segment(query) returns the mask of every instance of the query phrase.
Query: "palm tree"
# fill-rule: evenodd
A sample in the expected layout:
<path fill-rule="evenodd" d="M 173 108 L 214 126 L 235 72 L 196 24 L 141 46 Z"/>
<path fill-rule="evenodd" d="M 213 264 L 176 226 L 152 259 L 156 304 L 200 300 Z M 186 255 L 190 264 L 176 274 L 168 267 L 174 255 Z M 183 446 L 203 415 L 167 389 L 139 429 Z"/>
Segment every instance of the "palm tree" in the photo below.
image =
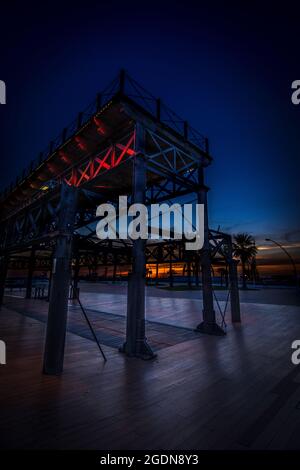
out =
<path fill-rule="evenodd" d="M 240 233 L 234 236 L 233 251 L 234 256 L 240 259 L 241 263 L 242 269 L 243 289 L 247 289 L 246 276 L 246 266 L 255 256 L 257 252 L 257 249 L 255 245 L 255 241 L 253 237 L 246 233 Z"/>

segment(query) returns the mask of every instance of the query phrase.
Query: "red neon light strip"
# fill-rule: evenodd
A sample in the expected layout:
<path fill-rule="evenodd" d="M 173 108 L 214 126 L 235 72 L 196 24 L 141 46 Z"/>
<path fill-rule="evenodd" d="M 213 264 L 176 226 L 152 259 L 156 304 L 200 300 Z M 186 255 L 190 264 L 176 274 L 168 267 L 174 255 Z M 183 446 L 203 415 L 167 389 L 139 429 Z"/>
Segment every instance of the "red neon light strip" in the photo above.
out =
<path fill-rule="evenodd" d="M 131 156 L 135 155 L 136 152 L 135 151 L 131 149 L 127 149 L 126 153 Z M 120 150 L 124 150 L 125 148 L 126 147 L 122 144 L 116 144 L 116 147 L 120 149 Z"/>
<path fill-rule="evenodd" d="M 79 136 L 75 136 L 75 140 L 78 147 L 82 150 L 87 150 L 87 148 L 86 144 L 83 139 L 83 138 Z"/>
<path fill-rule="evenodd" d="M 96 117 L 94 117 L 94 121 L 96 125 L 97 129 L 97 131 L 100 135 L 104 135 L 106 133 L 106 129 L 101 120 Z"/>
<path fill-rule="evenodd" d="M 100 172 L 102 168 L 108 170 L 119 165 L 126 154 L 132 156 L 136 154 L 134 150 L 130 148 L 135 139 L 135 132 L 134 132 L 125 146 L 119 143 L 114 146 L 110 146 L 103 158 L 101 158 L 98 156 L 93 159 L 89 161 L 84 170 L 78 169 L 73 168 L 71 175 L 68 179 L 64 177 L 64 181 L 69 185 L 73 185 L 77 187 L 81 184 L 84 179 L 87 181 L 94 179 Z M 116 156 L 115 147 L 122 151 L 116 160 Z M 111 165 L 107 161 L 111 154 Z M 98 167 L 95 171 L 95 162 L 98 162 Z M 80 176 L 78 180 L 78 173 L 80 173 Z"/>
<path fill-rule="evenodd" d="M 77 186 L 79 186 L 81 182 L 83 179 L 84 177 L 87 181 L 88 180 L 90 179 L 88 175 L 87 176 L 87 171 L 89 170 L 91 163 L 92 162 L 89 162 L 84 171 L 80 170 L 81 169 L 77 170 L 81 173 L 81 176 L 76 185 Z"/>
<path fill-rule="evenodd" d="M 133 134 L 129 141 L 123 150 L 115 163 L 115 167 L 116 166 L 120 163 L 124 156 L 128 151 L 128 150 L 134 139 L 134 134 Z"/>
<path fill-rule="evenodd" d="M 103 159 L 102 160 L 96 156 L 95 161 L 100 164 L 99 165 L 97 169 L 94 173 L 94 178 L 98 175 L 102 167 L 103 167 L 106 169 L 110 169 L 111 166 L 105 162 L 113 149 L 114 148 L 110 147 L 107 152 Z"/>

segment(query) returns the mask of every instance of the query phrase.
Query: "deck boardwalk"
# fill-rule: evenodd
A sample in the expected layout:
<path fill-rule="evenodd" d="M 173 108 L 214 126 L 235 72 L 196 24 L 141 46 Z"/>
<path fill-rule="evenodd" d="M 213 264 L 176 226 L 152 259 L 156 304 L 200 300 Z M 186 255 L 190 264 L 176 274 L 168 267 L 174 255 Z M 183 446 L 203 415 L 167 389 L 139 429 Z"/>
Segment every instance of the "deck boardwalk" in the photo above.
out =
<path fill-rule="evenodd" d="M 249 303 L 242 304 L 243 324 L 239 326 L 229 325 L 228 335 L 223 338 L 200 335 L 196 338 L 162 345 L 156 360 L 147 362 L 128 358 L 118 352 L 116 348 L 103 345 L 109 362 L 103 363 L 94 342 L 74 332 L 68 331 L 64 371 L 61 377 L 45 376 L 41 374 L 45 329 L 45 322 L 19 313 L 21 300 L 7 297 L 0 313 L 0 336 L 7 344 L 7 364 L 0 367 L 1 448 L 128 449 L 300 449 L 300 368 L 291 364 L 291 341 L 300 338 L 300 309 L 296 306 L 280 306 Z M 173 309 L 183 310 L 187 299 L 173 298 Z M 160 298 L 161 312 L 170 307 L 170 299 Z M 189 307 L 191 319 L 196 314 L 193 310 L 194 298 Z M 46 307 L 45 302 L 35 303 Z"/>

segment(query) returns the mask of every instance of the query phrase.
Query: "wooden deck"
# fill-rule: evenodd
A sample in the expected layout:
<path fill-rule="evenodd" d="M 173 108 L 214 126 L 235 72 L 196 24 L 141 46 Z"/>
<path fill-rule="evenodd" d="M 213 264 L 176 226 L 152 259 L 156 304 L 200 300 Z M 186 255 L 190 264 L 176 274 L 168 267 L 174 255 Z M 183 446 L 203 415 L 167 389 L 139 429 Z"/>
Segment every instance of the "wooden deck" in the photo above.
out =
<path fill-rule="evenodd" d="M 0 311 L 0 337 L 7 344 L 7 365 L 0 366 L 1 448 L 115 449 L 300 449 L 300 368 L 291 364 L 291 341 L 300 338 L 300 308 L 295 306 L 252 304 L 242 304 L 243 322 L 241 326 L 229 326 L 227 336 L 223 338 L 200 335 L 160 347 L 157 360 L 145 362 L 137 359 L 130 359 L 119 353 L 115 347 L 103 346 L 109 361 L 104 365 L 94 341 L 73 332 L 67 334 L 64 374 L 60 377 L 42 376 L 41 371 L 45 326 L 44 322 L 15 311 L 20 305 L 6 297 L 6 306 Z M 178 312 L 185 306 L 184 299 L 172 299 L 172 308 Z M 170 299 L 161 298 L 160 303 L 161 314 L 170 307 Z M 197 313 L 190 311 L 192 319 Z"/>

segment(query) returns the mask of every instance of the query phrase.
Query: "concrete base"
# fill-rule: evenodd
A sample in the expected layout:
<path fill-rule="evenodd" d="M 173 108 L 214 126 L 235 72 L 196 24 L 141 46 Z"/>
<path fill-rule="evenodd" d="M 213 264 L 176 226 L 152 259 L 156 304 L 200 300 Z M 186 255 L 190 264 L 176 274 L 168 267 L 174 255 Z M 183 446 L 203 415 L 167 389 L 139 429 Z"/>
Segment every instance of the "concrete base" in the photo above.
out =
<path fill-rule="evenodd" d="M 202 322 L 196 327 L 195 331 L 210 335 L 221 336 L 225 336 L 226 334 L 226 332 L 216 323 L 212 323 Z"/>
<path fill-rule="evenodd" d="M 153 353 L 153 352 L 149 344 L 148 344 L 146 340 L 143 340 L 138 346 L 135 351 L 133 351 L 131 346 L 129 346 L 126 341 L 119 349 L 119 352 L 126 354 L 129 357 L 134 357 L 139 358 L 145 360 L 151 360 L 156 358 L 157 354 Z"/>

